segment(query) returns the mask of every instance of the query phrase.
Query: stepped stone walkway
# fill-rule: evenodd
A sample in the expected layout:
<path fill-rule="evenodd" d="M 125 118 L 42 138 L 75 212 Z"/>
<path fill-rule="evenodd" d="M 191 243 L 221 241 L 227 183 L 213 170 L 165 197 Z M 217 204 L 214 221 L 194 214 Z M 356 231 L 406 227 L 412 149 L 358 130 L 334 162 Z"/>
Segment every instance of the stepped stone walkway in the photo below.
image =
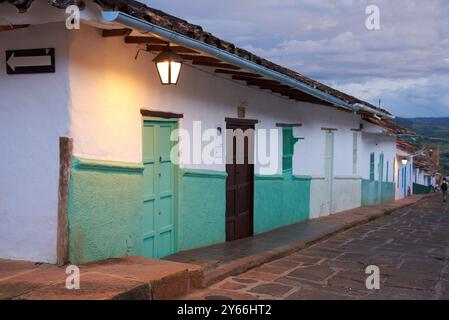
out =
<path fill-rule="evenodd" d="M 42 264 L 25 261 L 0 260 L 0 299 L 51 300 L 57 299 L 74 300 L 138 299 L 142 300 L 161 299 L 172 299 L 184 294 L 200 286 L 202 278 L 202 271 L 198 266 L 153 259 L 149 259 L 138 257 L 125 257 L 127 258 L 111 259 L 96 263 L 79 266 L 80 270 L 80 290 L 74 289 L 70 290 L 66 288 L 66 268 L 48 264 Z"/>

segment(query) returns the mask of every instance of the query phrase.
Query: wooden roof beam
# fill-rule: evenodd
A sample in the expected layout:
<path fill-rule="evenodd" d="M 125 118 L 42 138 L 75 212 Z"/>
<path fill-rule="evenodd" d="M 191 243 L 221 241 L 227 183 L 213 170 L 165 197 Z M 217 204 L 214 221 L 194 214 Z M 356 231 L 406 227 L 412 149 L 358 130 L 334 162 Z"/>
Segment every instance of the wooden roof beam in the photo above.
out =
<path fill-rule="evenodd" d="M 236 71 L 220 69 L 216 69 L 215 72 L 216 73 L 220 74 L 224 74 L 240 76 L 248 77 L 253 78 L 260 78 L 263 76 L 258 74 L 253 73 L 240 71 Z"/>
<path fill-rule="evenodd" d="M 233 76 L 232 79 L 235 80 L 241 81 L 245 81 L 249 84 L 248 85 L 260 86 L 258 85 L 264 86 L 268 85 L 269 86 L 280 85 L 280 82 L 276 81 L 277 80 L 260 79 L 256 79 L 248 77 L 238 76 Z"/>
<path fill-rule="evenodd" d="M 239 70 L 242 68 L 229 64 L 223 63 L 209 62 L 197 61 L 193 61 L 193 65 L 199 65 L 203 66 L 214 67 L 224 69 Z"/>
<path fill-rule="evenodd" d="M 168 45 L 168 42 L 158 38 L 153 37 L 137 36 L 126 36 L 125 39 L 125 43 L 130 44 L 155 44 Z"/>
<path fill-rule="evenodd" d="M 218 63 L 222 63 L 222 61 L 218 59 L 212 57 L 204 56 L 188 55 L 182 54 L 180 56 L 184 59 L 186 60 L 190 60 L 194 62 L 203 62 Z"/>
<path fill-rule="evenodd" d="M 170 49 L 174 52 L 178 54 L 188 53 L 189 54 L 199 54 L 199 52 L 193 50 L 185 47 L 179 46 L 170 46 Z M 154 44 L 151 44 L 147 45 L 147 51 L 155 51 L 159 52 L 166 48 L 166 45 Z"/>
<path fill-rule="evenodd" d="M 120 29 L 103 29 L 102 32 L 102 36 L 105 37 L 109 37 L 124 36 L 128 36 L 132 31 L 132 29 L 124 28 Z"/>
<path fill-rule="evenodd" d="M 19 25 L 0 25 L 0 31 L 8 31 L 16 29 L 24 28 L 29 27 L 29 24 L 23 24 Z"/>

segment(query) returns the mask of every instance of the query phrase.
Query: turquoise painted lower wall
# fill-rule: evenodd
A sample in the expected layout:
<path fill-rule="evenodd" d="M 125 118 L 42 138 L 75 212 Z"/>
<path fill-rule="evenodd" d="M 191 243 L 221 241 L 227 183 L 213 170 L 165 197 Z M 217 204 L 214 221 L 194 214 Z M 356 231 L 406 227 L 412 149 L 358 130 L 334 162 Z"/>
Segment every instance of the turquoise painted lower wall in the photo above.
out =
<path fill-rule="evenodd" d="M 382 182 L 366 180 L 364 179 L 362 182 L 362 205 L 371 205 L 380 204 L 391 201 L 395 200 L 395 184 L 391 182 Z"/>
<path fill-rule="evenodd" d="M 70 262 L 75 264 L 86 263 L 116 257 L 141 254 L 142 234 L 142 211 L 143 165 L 74 158 L 71 173 L 68 216 L 69 224 L 69 254 Z M 178 251 L 201 247 L 224 242 L 226 237 L 225 222 L 226 200 L 226 172 L 181 169 L 179 173 L 178 217 L 176 222 Z M 281 176 L 255 176 L 254 213 L 254 233 L 260 233 L 308 219 L 310 204 L 310 177 L 301 177 L 288 174 Z"/>
<path fill-rule="evenodd" d="M 255 175 L 254 198 L 254 233 L 257 234 L 272 230 L 276 228 L 309 219 L 311 177 L 305 177 L 293 176 L 290 174 L 274 176 Z"/>
<path fill-rule="evenodd" d="M 141 195 L 142 189 L 142 166 L 115 162 L 96 161 L 81 159 L 74 159 L 71 173 L 68 216 L 69 230 L 69 254 L 70 262 L 75 264 L 84 263 L 115 257 L 140 254 L 141 243 L 142 199 Z"/>
<path fill-rule="evenodd" d="M 202 170 L 189 170 L 183 169 L 180 173 L 181 186 L 179 208 L 179 249 L 183 250 L 195 248 L 223 242 L 225 241 L 226 182 L 227 173 L 225 172 Z"/>
<path fill-rule="evenodd" d="M 415 183 L 413 183 L 413 194 L 427 194 L 431 193 L 432 189 L 432 187 L 431 186 L 427 186 Z"/>

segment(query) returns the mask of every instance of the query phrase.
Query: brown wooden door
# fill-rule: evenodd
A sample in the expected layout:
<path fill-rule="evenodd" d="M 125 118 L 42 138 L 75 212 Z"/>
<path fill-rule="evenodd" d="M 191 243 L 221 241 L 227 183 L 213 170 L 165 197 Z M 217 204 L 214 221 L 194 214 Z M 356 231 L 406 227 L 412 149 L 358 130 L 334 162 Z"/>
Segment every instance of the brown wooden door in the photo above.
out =
<path fill-rule="evenodd" d="M 226 186 L 226 240 L 230 241 L 252 236 L 253 232 L 253 204 L 254 182 L 254 164 L 249 164 L 249 150 L 254 150 L 253 139 L 244 138 L 244 151 L 242 156 L 243 164 L 237 164 L 237 141 L 234 137 L 232 144 L 228 145 L 227 153 L 229 156 L 226 166 L 228 176 Z M 234 122 L 228 120 L 227 125 L 227 129 L 231 130 L 240 129 L 244 132 L 249 129 L 254 129 L 254 124 L 243 123 L 238 121 Z"/>

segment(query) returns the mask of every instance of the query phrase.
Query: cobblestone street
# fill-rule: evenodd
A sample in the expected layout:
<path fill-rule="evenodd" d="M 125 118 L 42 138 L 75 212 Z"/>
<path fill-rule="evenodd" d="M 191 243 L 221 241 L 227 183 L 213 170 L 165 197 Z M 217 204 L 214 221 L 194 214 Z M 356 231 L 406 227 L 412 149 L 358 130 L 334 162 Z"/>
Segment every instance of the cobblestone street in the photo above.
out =
<path fill-rule="evenodd" d="M 340 233 L 312 246 L 280 259 L 253 269 L 238 276 L 228 278 L 204 290 L 192 293 L 186 299 L 449 299 L 449 206 L 441 201 L 440 197 L 436 196 L 395 212 L 390 215 Z M 367 265 L 377 265 L 380 269 L 380 290 L 367 290 L 365 284 L 366 278 L 365 269 Z"/>

